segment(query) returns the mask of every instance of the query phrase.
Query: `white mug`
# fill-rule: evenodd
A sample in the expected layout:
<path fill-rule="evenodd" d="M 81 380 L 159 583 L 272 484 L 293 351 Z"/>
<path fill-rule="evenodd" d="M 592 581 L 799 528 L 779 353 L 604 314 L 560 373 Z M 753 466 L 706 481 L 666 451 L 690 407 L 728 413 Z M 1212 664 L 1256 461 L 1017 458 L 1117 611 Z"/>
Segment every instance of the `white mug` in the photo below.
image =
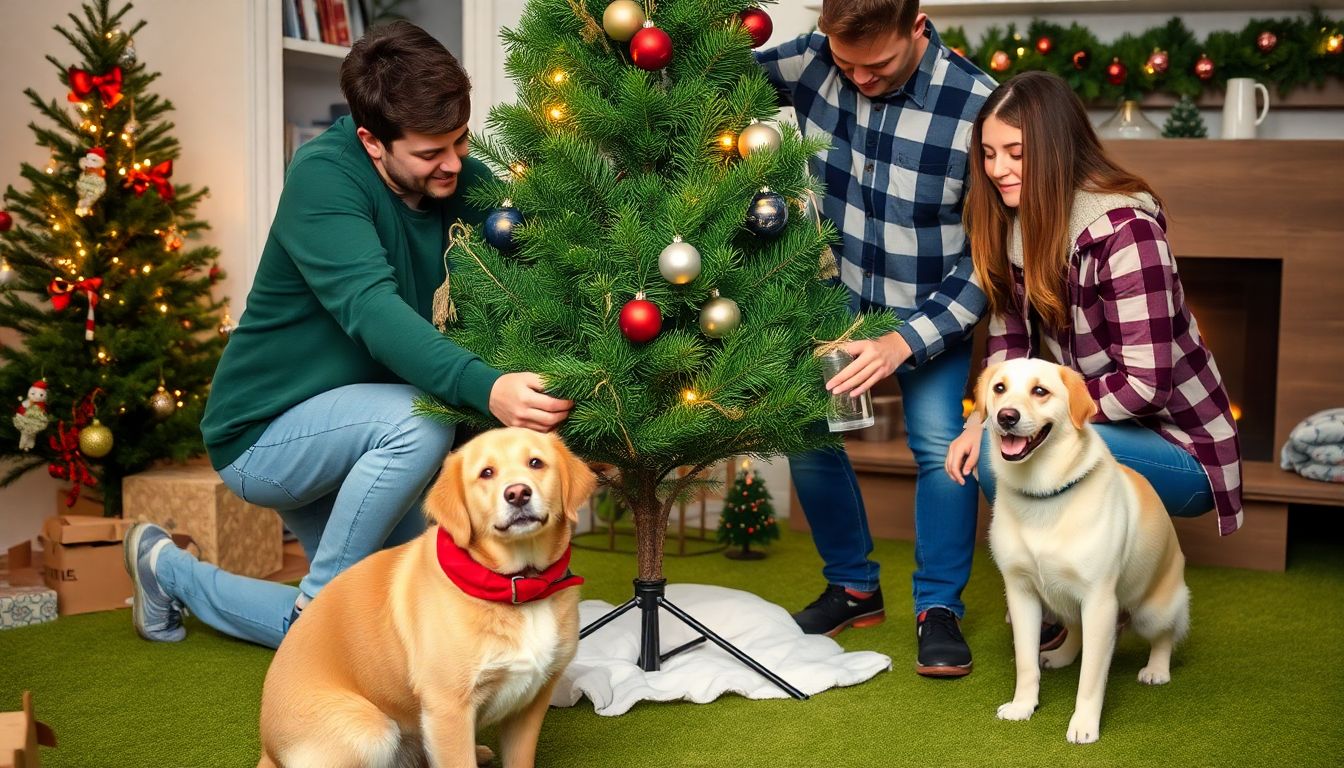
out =
<path fill-rule="evenodd" d="M 1227 82 L 1222 125 L 1222 139 L 1251 139 L 1256 137 L 1256 127 L 1262 123 L 1266 116 L 1269 108 L 1269 93 L 1265 86 L 1250 78 L 1230 78 Z M 1263 97 L 1265 103 L 1257 115 L 1255 94 L 1258 90 Z"/>

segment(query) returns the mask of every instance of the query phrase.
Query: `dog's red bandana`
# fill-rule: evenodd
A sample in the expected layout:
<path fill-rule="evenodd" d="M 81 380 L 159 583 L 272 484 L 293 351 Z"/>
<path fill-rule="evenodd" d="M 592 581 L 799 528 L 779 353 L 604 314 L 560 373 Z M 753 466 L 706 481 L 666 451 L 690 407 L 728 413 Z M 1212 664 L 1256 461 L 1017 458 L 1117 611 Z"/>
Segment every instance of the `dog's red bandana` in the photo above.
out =
<path fill-rule="evenodd" d="M 519 604 L 542 599 L 562 589 L 582 584 L 584 579 L 568 571 L 571 551 L 567 546 L 559 559 L 535 576 L 499 574 L 476 562 L 466 550 L 457 545 L 441 526 L 437 536 L 437 557 L 442 570 L 462 591 L 476 598 L 495 602 Z"/>

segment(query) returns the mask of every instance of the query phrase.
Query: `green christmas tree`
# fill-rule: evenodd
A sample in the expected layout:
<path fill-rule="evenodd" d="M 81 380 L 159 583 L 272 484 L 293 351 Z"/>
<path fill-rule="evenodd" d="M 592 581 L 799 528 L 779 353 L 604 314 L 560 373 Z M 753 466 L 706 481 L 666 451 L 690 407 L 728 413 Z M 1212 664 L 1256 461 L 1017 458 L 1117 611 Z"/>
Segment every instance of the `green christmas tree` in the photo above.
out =
<path fill-rule="evenodd" d="M 764 544 L 779 538 L 779 531 L 769 493 L 760 477 L 750 467 L 750 462 L 746 461 L 725 498 L 718 531 L 718 540 L 740 549 L 730 549 L 725 554 L 735 559 L 758 559 L 765 556 L 763 552 L 749 548 L 752 543 Z"/>
<path fill-rule="evenodd" d="M 516 28 L 503 31 L 507 71 L 517 85 L 519 101 L 491 109 L 486 135 L 473 137 L 473 153 L 492 165 L 502 178 L 475 194 L 477 203 L 494 208 L 482 232 L 458 227 L 451 233 L 451 302 L 442 302 L 449 336 L 500 370 L 541 372 L 551 393 L 577 402 L 560 433 L 580 456 L 615 467 L 602 477 L 633 515 L 641 581 L 661 580 L 663 539 L 671 506 L 697 488 L 705 469 L 729 456 L 787 454 L 838 441 L 821 427 L 829 406 L 816 353 L 819 348 L 888 333 L 897 323 L 889 313 L 852 317 L 846 289 L 821 280 L 834 228 L 803 213 L 818 184 L 806 172 L 806 161 L 826 146 L 825 138 L 802 139 L 794 126 L 753 123 L 775 117 L 777 96 L 751 55 L 762 12 L 752 0 L 663 0 L 621 4 L 612 15 L 605 0 L 530 0 Z M 426 402 L 425 410 L 446 419 L 491 424 L 469 413 Z"/>
<path fill-rule="evenodd" d="M 1207 134 L 1207 129 L 1200 113 L 1192 98 L 1188 95 L 1182 95 L 1173 108 L 1162 130 L 1163 136 L 1169 138 L 1205 138 Z"/>
<path fill-rule="evenodd" d="M 69 94 L 66 100 L 45 102 L 32 88 L 24 91 L 45 124 L 29 124 L 39 145 L 51 153 L 46 168 L 22 165 L 26 189 L 6 188 L 3 221 L 17 225 L 0 235 L 0 325 L 22 335 L 23 345 L 0 347 L 0 395 L 23 401 L 0 421 L 0 457 L 8 464 L 1 486 L 38 467 L 71 482 L 70 504 L 82 486 L 98 485 L 109 513 L 119 510 L 121 479 L 163 458 L 182 459 L 203 452 L 199 423 L 209 383 L 230 327 L 209 289 L 219 275 L 214 248 L 185 245 L 207 225 L 192 214 L 207 191 L 172 183 L 179 146 L 165 117 L 173 105 L 148 90 L 158 76 L 138 61 L 133 38 L 146 22 L 127 23 L 128 4 L 113 13 L 107 0 L 95 0 L 57 29 L 78 54 L 70 62 L 47 56 Z"/>

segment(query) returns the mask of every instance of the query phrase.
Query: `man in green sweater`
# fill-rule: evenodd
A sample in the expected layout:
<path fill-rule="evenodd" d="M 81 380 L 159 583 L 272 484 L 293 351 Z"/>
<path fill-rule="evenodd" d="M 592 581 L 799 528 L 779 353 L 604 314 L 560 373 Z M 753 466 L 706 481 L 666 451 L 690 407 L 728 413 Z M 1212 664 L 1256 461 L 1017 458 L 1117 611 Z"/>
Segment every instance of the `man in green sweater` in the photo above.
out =
<path fill-rule="evenodd" d="M 438 333 L 430 321 L 433 292 L 443 281 L 447 229 L 459 219 L 478 225 L 485 213 L 466 201 L 466 192 L 490 172 L 468 156 L 469 79 L 457 61 L 437 40 L 408 22 L 396 22 L 371 33 L 356 43 L 342 64 L 340 80 L 351 114 L 299 150 L 293 159 L 243 316 L 218 366 L 202 427 L 211 462 L 229 489 L 249 502 L 276 509 L 304 547 L 311 569 L 298 588 L 230 574 L 180 551 L 157 525 L 138 524 L 126 537 L 127 564 L 135 585 L 133 620 L 142 638 L 170 642 L 182 639 L 181 606 L 213 627 L 246 640 L 276 648 L 303 607 L 336 575 L 378 549 L 406 542 L 426 529 L 418 501 L 452 445 L 454 429 L 412 415 L 412 401 L 422 393 L 492 415 L 505 425 L 548 431 L 567 418 L 572 402 L 547 396 L 536 373 L 501 373 Z"/>

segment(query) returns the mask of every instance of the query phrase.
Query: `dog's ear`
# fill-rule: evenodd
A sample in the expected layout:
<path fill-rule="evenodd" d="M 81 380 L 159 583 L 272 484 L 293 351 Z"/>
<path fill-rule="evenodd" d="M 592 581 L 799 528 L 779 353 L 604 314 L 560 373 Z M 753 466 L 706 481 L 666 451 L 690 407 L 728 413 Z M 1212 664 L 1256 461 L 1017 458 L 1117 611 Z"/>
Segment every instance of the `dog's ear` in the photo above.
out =
<path fill-rule="evenodd" d="M 1003 362 L 1001 362 L 991 365 L 982 371 L 975 388 L 975 400 L 973 412 L 978 413 L 981 418 L 981 424 L 986 423 L 988 419 L 987 406 L 990 384 Z"/>
<path fill-rule="evenodd" d="M 425 507 L 426 513 L 445 530 L 459 547 L 466 548 L 470 543 L 472 534 L 470 516 L 468 511 L 462 472 L 462 453 L 458 451 L 449 455 L 446 459 L 436 481 L 427 496 Z"/>
<path fill-rule="evenodd" d="M 561 489 L 565 514 L 571 523 L 578 523 L 578 510 L 592 495 L 596 487 L 597 477 L 585 462 L 571 452 L 563 443 L 557 435 L 555 439 L 559 459 L 558 467 L 561 477 Z"/>
<path fill-rule="evenodd" d="M 1070 416 L 1075 428 L 1080 429 L 1097 413 L 1098 409 L 1087 387 L 1084 379 L 1079 373 L 1068 367 L 1060 366 L 1061 375 L 1067 391 Z"/>

